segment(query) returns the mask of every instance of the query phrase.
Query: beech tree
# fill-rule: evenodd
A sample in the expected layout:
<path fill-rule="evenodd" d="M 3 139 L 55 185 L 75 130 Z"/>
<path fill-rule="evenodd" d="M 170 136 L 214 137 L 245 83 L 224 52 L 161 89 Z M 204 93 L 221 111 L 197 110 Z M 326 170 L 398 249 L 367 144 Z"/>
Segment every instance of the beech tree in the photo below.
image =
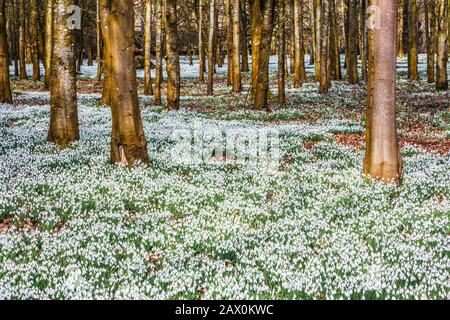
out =
<path fill-rule="evenodd" d="M 418 65 L 418 43 L 417 30 L 418 26 L 417 15 L 417 5 L 416 0 L 409 0 L 409 11 L 408 34 L 408 80 L 419 80 Z"/>
<path fill-rule="evenodd" d="M 232 40 L 232 78 L 233 92 L 237 93 L 241 91 L 241 79 L 240 48 L 241 44 L 240 39 L 240 17 L 241 19 L 240 10 L 240 0 L 233 0 L 233 17 L 232 22 L 233 20 L 232 26 L 233 24 L 232 33 L 233 33 Z"/>
<path fill-rule="evenodd" d="M 0 103 L 12 103 L 12 97 L 10 85 L 9 72 L 9 59 L 8 46 L 6 26 L 7 23 L 6 18 L 6 13 L 5 8 L 6 0 L 0 0 Z"/>
<path fill-rule="evenodd" d="M 111 96 L 112 125 L 111 148 L 111 161 L 114 163 L 122 163 L 128 165 L 132 165 L 137 161 L 148 162 L 147 143 L 144 133 L 138 101 L 136 74 L 136 69 L 134 61 L 135 49 L 134 43 L 135 39 L 134 20 L 134 9 L 132 1 L 114 0 L 101 0 L 100 3 L 104 16 L 102 20 L 106 23 L 102 31 L 105 42 L 110 44 L 109 48 L 108 67 Z"/>
<path fill-rule="evenodd" d="M 436 71 L 436 90 L 448 90 L 448 76 L 447 72 L 448 54 L 448 0 L 436 0 L 436 12 L 438 32 L 437 33 L 437 48 Z"/>
<path fill-rule="evenodd" d="M 45 15 L 45 52 L 44 56 L 45 72 L 44 82 L 46 89 L 50 88 L 51 80 L 52 49 L 53 43 L 53 0 L 46 0 Z"/>
<path fill-rule="evenodd" d="M 38 34 L 39 30 L 38 21 L 38 5 L 37 0 L 30 0 L 30 9 L 31 13 L 30 22 L 31 44 L 32 60 L 33 68 L 32 81 L 40 81 L 40 73 L 39 50 L 39 45 L 38 40 L 39 36 Z"/>
<path fill-rule="evenodd" d="M 347 51 L 348 55 L 348 71 L 347 69 L 348 76 L 348 80 L 350 84 L 354 84 L 359 82 L 359 79 L 357 65 L 357 4 L 357 0 L 349 0 L 348 15 L 349 24 L 348 29 L 349 27 L 348 36 L 348 47 Z"/>
<path fill-rule="evenodd" d="M 215 62 L 215 39 L 216 17 L 215 9 L 216 5 L 216 0 L 210 0 L 209 7 L 210 11 L 209 14 L 209 25 L 208 48 L 208 69 L 207 92 L 208 95 L 213 95 L 214 70 Z"/>
<path fill-rule="evenodd" d="M 162 105 L 161 98 L 161 89 L 163 78 L 162 80 L 163 75 L 162 68 L 162 31 L 163 33 L 162 26 L 162 0 L 156 0 L 156 28 L 155 51 L 155 80 L 154 97 L 154 101 L 155 105 Z"/>
<path fill-rule="evenodd" d="M 167 64 L 167 107 L 170 109 L 179 109 L 180 85 L 180 73 L 179 56 L 177 44 L 177 0 L 165 0 L 165 11 L 166 15 L 165 20 L 166 42 Z"/>
<path fill-rule="evenodd" d="M 371 12 L 371 19 L 376 19 L 375 15 L 380 14 L 381 26 L 376 26 L 374 22 L 368 32 L 369 58 L 369 64 L 366 111 L 366 147 L 364 163 L 364 172 L 377 179 L 381 179 L 400 183 L 402 164 L 398 143 L 396 123 L 396 111 L 395 107 L 396 93 L 396 20 L 397 0 L 369 0 L 370 5 L 378 6 L 379 10 Z"/>
<path fill-rule="evenodd" d="M 49 129 L 47 140 L 63 147 L 80 138 L 79 130 L 77 104 L 76 79 L 76 70 L 75 45 L 73 31 L 69 29 L 68 20 L 70 14 L 66 10 L 69 6 L 74 4 L 74 0 L 53 0 L 54 10 L 55 15 L 53 21 L 53 37 L 51 73 L 51 96 L 50 100 L 51 110 Z"/>
<path fill-rule="evenodd" d="M 145 0 L 145 24 L 144 28 L 145 32 L 144 49 L 145 54 L 144 59 L 144 95 L 153 95 L 153 91 L 151 77 L 151 49 L 152 39 L 151 35 L 152 17 L 152 0 Z"/>

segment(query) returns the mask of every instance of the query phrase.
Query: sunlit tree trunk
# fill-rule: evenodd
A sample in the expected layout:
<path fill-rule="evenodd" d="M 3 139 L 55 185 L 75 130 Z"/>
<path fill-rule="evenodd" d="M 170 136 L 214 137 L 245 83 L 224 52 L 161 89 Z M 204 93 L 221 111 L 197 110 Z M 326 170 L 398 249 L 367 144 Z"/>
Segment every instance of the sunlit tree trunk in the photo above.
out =
<path fill-rule="evenodd" d="M 316 81 L 320 81 L 321 60 L 320 47 L 321 36 L 322 36 L 320 32 L 321 10 L 321 5 L 320 0 L 312 0 L 313 4 L 313 10 L 312 14 L 313 18 L 314 38 L 314 51 L 315 73 L 315 77 Z"/>
<path fill-rule="evenodd" d="M 33 67 L 32 80 L 35 81 L 39 81 L 40 79 L 39 51 L 38 34 L 39 31 L 38 26 L 38 5 L 37 0 L 30 0 L 30 31 L 31 37 L 30 42 L 31 40 L 32 63 Z"/>
<path fill-rule="evenodd" d="M 76 60 L 75 56 L 73 31 L 69 30 L 67 20 L 70 15 L 66 11 L 67 7 L 74 4 L 73 0 L 53 0 L 54 7 L 53 46 L 52 58 L 51 97 L 50 101 L 51 107 L 51 112 L 48 136 L 48 141 L 61 146 L 65 146 L 79 139 L 79 132 L 77 106 L 76 79 Z"/>
<path fill-rule="evenodd" d="M 27 0 L 20 0 L 19 9 L 19 20 L 20 18 L 19 35 L 20 39 L 19 40 L 19 50 L 20 72 L 20 79 L 22 80 L 26 80 L 28 79 L 27 75 L 26 66 L 26 28 L 25 5 L 25 1 Z"/>
<path fill-rule="evenodd" d="M 436 90 L 448 90 L 448 76 L 447 72 L 448 54 L 448 0 L 436 0 L 436 6 L 437 28 L 438 29 L 437 36 L 437 43 L 436 76 Z"/>
<path fill-rule="evenodd" d="M 8 50 L 7 31 L 6 23 L 7 25 L 5 8 L 6 0 L 0 0 L 0 103 L 12 103 L 12 97 L 10 85 L 9 72 L 9 57 Z"/>
<path fill-rule="evenodd" d="M 207 95 L 213 95 L 214 72 L 215 60 L 215 29 L 216 25 L 215 20 L 215 12 L 216 0 L 210 0 L 209 9 L 210 9 L 209 14 L 209 24 L 208 47 L 208 68 L 207 91 Z"/>
<path fill-rule="evenodd" d="M 268 109 L 269 74 L 268 69 L 271 47 L 271 41 L 274 24 L 275 10 L 275 0 L 253 0 L 252 7 L 252 22 L 253 30 L 252 39 L 254 43 L 253 45 L 256 50 L 254 50 L 253 72 L 252 76 L 254 83 L 254 109 Z"/>
<path fill-rule="evenodd" d="M 100 0 L 100 17 L 101 31 L 103 43 L 103 63 L 102 63 L 104 79 L 103 82 L 103 91 L 101 99 L 101 103 L 105 105 L 111 105 L 113 87 L 111 81 L 111 61 L 112 57 L 111 50 L 111 43 L 112 39 L 109 37 L 108 22 L 109 8 L 105 6 L 110 3 L 107 1 Z"/>
<path fill-rule="evenodd" d="M 145 6 L 144 39 L 144 95 L 153 95 L 153 92 L 151 76 L 151 45 L 152 41 L 151 34 L 152 12 L 152 0 L 146 0 Z"/>
<path fill-rule="evenodd" d="M 368 91 L 366 111 L 366 148 L 364 164 L 364 172 L 375 178 L 400 183 L 402 164 L 398 143 L 396 123 L 395 95 L 396 85 L 396 15 L 397 5 L 396 0 L 369 0 L 370 5 L 379 5 L 382 24 L 380 28 L 369 28 L 369 64 Z M 370 18 L 375 19 L 373 11 Z"/>
<path fill-rule="evenodd" d="M 162 0 L 156 0 L 156 33 L 155 38 L 156 36 L 155 43 L 155 77 L 154 100 L 154 105 L 162 105 L 161 96 L 161 90 L 163 73 L 162 72 Z"/>
<path fill-rule="evenodd" d="M 329 29 L 329 16 L 328 11 L 329 7 L 328 0 L 320 0 L 321 9 L 321 13 L 319 23 L 320 32 L 321 36 L 320 43 L 320 58 L 321 62 L 320 69 L 320 82 L 319 93 L 323 94 L 328 93 L 330 83 L 328 75 L 329 65 Z"/>
<path fill-rule="evenodd" d="M 45 23 L 45 55 L 44 53 L 45 61 L 45 74 L 44 83 L 46 88 L 50 88 L 51 74 L 52 50 L 52 43 L 53 35 L 52 37 L 53 29 L 53 5 L 52 0 L 46 0 Z"/>
<path fill-rule="evenodd" d="M 285 27 L 286 15 L 285 11 L 286 5 L 285 0 L 279 0 L 279 27 L 278 52 L 278 106 L 284 106 L 286 102 L 285 87 L 285 77 L 286 73 L 285 69 L 286 63 L 285 40 Z"/>
<path fill-rule="evenodd" d="M 301 0 L 294 0 L 294 13 L 293 11 L 294 19 L 294 49 L 295 47 L 294 55 L 295 59 L 294 68 L 294 88 L 300 88 L 303 83 L 304 64 L 303 45 L 303 28 Z"/>
<path fill-rule="evenodd" d="M 435 13 L 434 0 L 425 0 L 425 20 L 427 48 L 427 82 L 432 84 L 435 80 L 435 54 L 436 40 L 435 36 L 436 28 L 436 20 Z"/>
<path fill-rule="evenodd" d="M 233 85 L 233 92 L 237 93 L 241 91 L 241 85 L 240 62 L 240 22 L 240 0 L 233 0 L 233 44 L 232 48 L 233 62 L 233 75 L 232 79 Z"/>
<path fill-rule="evenodd" d="M 226 42 L 227 54 L 227 85 L 231 86 L 233 82 L 232 80 L 233 74 L 233 29 L 231 9 L 231 4 L 232 0 L 226 0 L 225 5 L 225 14 L 227 34 Z"/>
<path fill-rule="evenodd" d="M 397 45 L 398 49 L 397 53 L 397 57 L 401 58 L 405 56 L 405 51 L 403 37 L 404 30 L 403 26 L 404 22 L 404 17 L 403 13 L 404 7 L 403 2 L 406 0 L 400 0 L 398 4 L 398 11 L 397 22 L 398 20 L 397 29 Z"/>
<path fill-rule="evenodd" d="M 244 1 L 240 1 L 241 7 L 241 18 L 242 16 L 241 23 L 242 30 L 241 35 L 241 42 L 242 46 L 241 53 L 242 60 L 241 65 L 241 71 L 243 72 L 247 72 L 249 71 L 248 50 L 247 43 L 248 45 L 247 31 L 248 33 L 248 22 L 247 5 L 247 1 L 249 0 L 242 0 Z"/>
<path fill-rule="evenodd" d="M 357 4 L 356 0 L 349 0 L 348 14 L 349 20 L 348 53 L 348 71 L 347 69 L 348 76 L 348 80 L 350 84 L 354 84 L 359 82 L 359 79 L 357 65 Z"/>
<path fill-rule="evenodd" d="M 147 145 L 142 124 L 141 115 L 138 102 L 136 72 L 136 67 L 134 61 L 135 50 L 134 9 L 132 2 L 120 0 L 101 0 L 100 3 L 104 12 L 106 25 L 104 29 L 103 35 L 105 39 L 109 39 L 111 55 L 108 68 L 110 73 L 111 95 L 112 126 L 111 147 L 111 161 L 114 163 L 122 163 L 128 165 L 132 165 L 137 161 L 148 162 Z"/>
<path fill-rule="evenodd" d="M 165 18 L 166 23 L 165 27 L 166 31 L 166 44 L 167 66 L 167 73 L 168 77 L 167 82 L 167 107 L 170 109 L 178 109 L 180 101 L 179 99 L 180 95 L 180 67 L 177 40 L 177 0 L 165 0 L 166 20 Z"/>
<path fill-rule="evenodd" d="M 417 5 L 416 0 L 409 0 L 409 20 L 408 31 L 409 29 L 408 36 L 408 80 L 419 80 L 418 67 L 418 43 L 417 30 L 418 26 L 417 15 Z"/>
<path fill-rule="evenodd" d="M 204 2 L 205 0 L 199 0 L 198 5 L 198 40 L 199 62 L 199 81 L 202 82 L 204 81 L 204 76 L 205 62 L 204 52 L 203 33 L 204 17 L 203 19 Z"/>

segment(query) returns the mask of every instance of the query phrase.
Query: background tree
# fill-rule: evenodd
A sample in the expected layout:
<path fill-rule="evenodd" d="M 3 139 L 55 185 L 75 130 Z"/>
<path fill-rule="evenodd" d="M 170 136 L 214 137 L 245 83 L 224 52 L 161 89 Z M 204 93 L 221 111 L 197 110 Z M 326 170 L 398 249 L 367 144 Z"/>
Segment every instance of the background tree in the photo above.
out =
<path fill-rule="evenodd" d="M 66 12 L 67 7 L 74 4 L 73 0 L 53 0 L 55 11 L 55 15 L 53 21 L 53 42 L 52 61 L 51 94 L 50 102 L 51 108 L 50 122 L 48 136 L 47 140 L 61 146 L 65 146 L 79 139 L 79 130 L 77 106 L 76 77 L 76 62 L 74 46 L 74 38 L 73 31 L 68 28 L 68 18 L 70 14 Z"/>
<path fill-rule="evenodd" d="M 179 109 L 180 85 L 180 73 L 179 56 L 177 42 L 177 0 L 165 0 L 165 6 L 166 16 L 165 20 L 166 38 L 167 67 L 167 73 L 168 77 L 167 82 L 167 107 L 170 109 Z"/>
<path fill-rule="evenodd" d="M 45 52 L 44 56 L 45 72 L 44 83 L 46 88 L 50 88 L 51 80 L 52 49 L 53 43 L 53 0 L 46 0 L 45 15 Z"/>
<path fill-rule="evenodd" d="M 20 0 L 19 7 L 19 17 L 20 21 L 19 34 L 20 39 L 19 40 L 19 51 L 20 79 L 22 80 L 26 80 L 28 79 L 27 75 L 26 66 L 26 26 L 25 5 L 25 1 L 27 0 Z"/>
<path fill-rule="evenodd" d="M 9 72 L 9 56 L 8 49 L 7 32 L 6 23 L 7 25 L 6 16 L 6 9 L 5 11 L 6 0 L 0 0 L 0 103 L 12 103 L 12 97 L 10 85 Z"/>
<path fill-rule="evenodd" d="M 286 102 L 285 88 L 286 62 L 286 54 L 285 50 L 286 48 L 285 37 L 286 11 L 285 13 L 286 5 L 285 0 L 279 0 L 279 14 L 278 18 L 279 24 L 279 29 L 278 52 L 278 106 L 284 106 Z"/>
<path fill-rule="evenodd" d="M 382 179 L 399 183 L 402 169 L 402 163 L 398 145 L 396 122 L 395 95 L 396 87 L 396 20 L 397 0 L 369 0 L 370 5 L 377 6 L 381 9 L 377 12 L 381 15 L 381 27 L 369 27 L 369 65 L 366 114 L 366 147 L 364 163 L 364 172 L 377 179 Z M 375 12 L 371 11 L 371 19 L 375 19 Z"/>
<path fill-rule="evenodd" d="M 241 43 L 240 40 L 240 0 L 233 0 L 233 35 L 232 40 L 233 38 L 232 53 L 232 70 L 233 74 L 232 78 L 233 88 L 233 92 L 237 93 L 241 91 L 241 87 L 240 50 Z"/>
<path fill-rule="evenodd" d="M 38 8 L 38 4 L 37 0 L 30 0 L 30 9 L 31 13 L 30 22 L 31 43 L 32 61 L 33 66 L 32 81 L 40 81 L 40 73 L 39 50 L 39 45 L 38 38 L 39 40 Z"/>
<path fill-rule="evenodd" d="M 436 76 L 436 90 L 448 90 L 448 76 L 447 72 L 448 54 L 448 0 L 436 0 L 436 12 L 438 32 L 437 33 L 437 43 Z"/>
<path fill-rule="evenodd" d="M 144 50 L 144 80 L 144 95 L 153 95 L 153 91 L 151 77 L 151 54 L 152 36 L 151 38 L 152 30 L 152 0 L 145 0 L 145 23 L 144 27 L 145 31 Z"/>
<path fill-rule="evenodd" d="M 213 95 L 214 70 L 215 62 L 215 42 L 216 14 L 215 9 L 216 11 L 216 4 L 215 0 L 210 0 L 209 5 L 209 25 L 208 48 L 208 69 L 207 92 L 208 95 Z"/>
<path fill-rule="evenodd" d="M 417 5 L 416 0 L 409 0 L 409 12 L 408 35 L 408 80 L 419 80 L 418 65 L 418 43 L 417 30 L 418 26 L 417 15 Z"/>
<path fill-rule="evenodd" d="M 163 67 L 162 64 L 162 4 L 162 0 L 156 0 L 156 36 L 155 43 L 156 41 L 155 48 L 155 80 L 154 101 L 155 105 L 162 105 L 161 98 L 161 90 L 163 73 L 162 72 Z"/>
<path fill-rule="evenodd" d="M 348 15 L 349 24 L 348 27 L 349 28 L 348 35 L 348 71 L 347 69 L 348 76 L 348 80 L 350 84 L 354 84 L 359 82 L 359 79 L 357 65 L 358 62 L 357 57 L 357 13 L 356 15 L 357 7 L 357 0 L 349 0 Z"/>

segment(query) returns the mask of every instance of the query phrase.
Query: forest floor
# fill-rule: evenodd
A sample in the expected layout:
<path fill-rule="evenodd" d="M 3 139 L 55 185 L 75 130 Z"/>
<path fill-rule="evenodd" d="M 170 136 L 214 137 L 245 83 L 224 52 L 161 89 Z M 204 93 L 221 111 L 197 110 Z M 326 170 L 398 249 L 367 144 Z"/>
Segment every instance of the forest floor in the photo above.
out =
<path fill-rule="evenodd" d="M 187 60 L 182 60 L 182 91 L 181 110 L 169 112 L 152 104 L 152 98 L 139 95 L 151 164 L 140 164 L 130 169 L 109 164 L 109 146 L 111 119 L 109 108 L 97 105 L 102 87 L 94 81 L 95 67 L 82 67 L 79 84 L 79 111 L 81 140 L 62 150 L 45 142 L 49 118 L 49 95 L 40 83 L 13 80 L 15 105 L 0 105 L 0 298 L 159 298 L 226 299 L 433 298 L 450 299 L 450 202 L 450 157 L 449 92 L 437 92 L 425 81 L 411 83 L 405 80 L 406 61 L 400 59 L 397 103 L 399 135 L 404 163 L 404 175 L 401 187 L 376 182 L 362 174 L 365 85 L 348 85 L 345 81 L 334 83 L 328 95 L 318 95 L 318 85 L 311 80 L 313 69 L 308 65 L 309 81 L 300 89 L 287 88 L 287 104 L 283 109 L 276 106 L 276 58 L 271 60 L 271 113 L 249 111 L 247 93 L 230 95 L 225 76 L 226 68 L 218 68 L 214 98 L 204 95 L 206 87 L 196 79 L 198 65 L 190 66 Z M 230 141 L 248 151 L 238 162 L 228 153 Z M 197 139 L 208 149 L 198 152 L 190 144 Z M 421 55 L 420 74 L 424 80 L 425 60 Z M 254 153 L 248 146 L 256 141 L 259 149 Z"/>

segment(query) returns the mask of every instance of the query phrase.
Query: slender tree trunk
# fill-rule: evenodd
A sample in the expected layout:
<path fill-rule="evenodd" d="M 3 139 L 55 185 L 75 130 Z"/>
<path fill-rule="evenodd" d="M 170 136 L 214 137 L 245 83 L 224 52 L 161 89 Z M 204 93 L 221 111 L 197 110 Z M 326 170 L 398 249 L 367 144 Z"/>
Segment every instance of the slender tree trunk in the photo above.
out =
<path fill-rule="evenodd" d="M 19 14 L 20 18 L 19 37 L 20 37 L 19 42 L 19 49 L 20 71 L 20 79 L 23 80 L 27 80 L 28 78 L 26 68 L 26 28 L 25 5 L 25 1 L 27 0 L 20 0 Z"/>
<path fill-rule="evenodd" d="M 294 62 L 295 60 L 294 67 L 294 88 L 300 88 L 303 84 L 303 77 L 302 73 L 304 68 L 303 47 L 303 41 L 302 36 L 303 25 L 302 27 L 303 22 L 301 18 L 302 16 L 301 10 L 302 10 L 301 4 L 301 0 L 294 0 L 294 13 L 293 11 L 294 19 L 294 46 L 295 48 L 294 53 L 295 57 Z"/>
<path fill-rule="evenodd" d="M 260 4 L 262 0 L 251 0 L 250 5 L 251 3 L 251 24 L 252 42 L 251 40 L 252 46 L 252 83 L 251 92 L 253 96 L 254 96 L 258 79 L 259 69 L 261 39 L 262 27 L 261 7 Z"/>
<path fill-rule="evenodd" d="M 7 22 L 6 19 L 5 0 L 0 0 L 0 103 L 12 103 L 12 97 L 10 85 L 9 72 L 9 56 L 8 51 L 7 30 L 6 26 Z"/>
<path fill-rule="evenodd" d="M 209 9 L 210 9 L 209 20 L 209 25 L 208 48 L 208 68 L 207 91 L 207 95 L 213 95 L 214 69 L 215 63 L 214 61 L 215 55 L 214 56 L 215 48 L 215 20 L 215 8 L 216 4 L 215 0 L 210 0 Z"/>
<path fill-rule="evenodd" d="M 30 15 L 31 13 L 30 22 L 31 45 L 32 55 L 32 62 L 33 68 L 32 81 L 39 81 L 40 79 L 39 51 L 38 34 L 39 31 L 38 26 L 38 7 L 37 0 L 30 0 Z"/>
<path fill-rule="evenodd" d="M 233 60 L 233 75 L 232 79 L 233 85 L 233 92 L 237 93 L 241 91 L 241 85 L 240 62 L 240 44 L 241 46 L 240 37 L 240 0 L 233 0 L 233 44 L 232 48 Z"/>
<path fill-rule="evenodd" d="M 46 89 L 50 88 L 51 74 L 52 50 L 53 43 L 52 41 L 53 37 L 52 32 L 53 34 L 53 5 L 52 0 L 46 0 L 45 31 L 45 75 L 44 82 Z"/>
<path fill-rule="evenodd" d="M 162 72 L 162 0 L 156 0 L 156 33 L 155 62 L 156 66 L 155 67 L 155 76 L 154 105 L 162 105 L 161 98 L 161 90 L 163 73 Z"/>
<path fill-rule="evenodd" d="M 145 5 L 145 23 L 144 29 L 145 29 L 144 49 L 145 53 L 144 54 L 144 95 L 153 95 L 153 91 L 151 77 L 151 45 L 152 41 L 151 34 L 152 12 L 152 0 L 146 0 Z"/>
<path fill-rule="evenodd" d="M 397 47 L 398 45 L 397 57 L 401 58 L 405 56 L 405 51 L 403 38 L 404 30 L 403 26 L 404 22 L 403 9 L 404 11 L 403 1 L 405 0 L 400 0 L 398 6 L 398 15 L 397 19 L 398 23 L 397 28 Z"/>
<path fill-rule="evenodd" d="M 408 45 L 408 79 L 413 81 L 419 80 L 418 67 L 418 43 L 417 30 L 418 26 L 417 15 L 417 7 L 416 0 L 409 0 L 409 18 L 410 18 L 409 22 Z"/>
<path fill-rule="evenodd" d="M 366 1 L 368 0 L 361 0 L 360 21 L 360 51 L 361 63 L 362 79 L 367 82 L 367 60 L 366 56 L 367 52 L 366 43 L 367 45 L 366 32 L 367 32 L 366 25 Z"/>
<path fill-rule="evenodd" d="M 287 0 L 287 7 L 289 11 L 290 27 L 290 41 L 289 45 L 290 65 L 290 74 L 294 75 L 294 79 L 295 77 L 295 12 L 294 7 L 295 5 L 294 0 Z M 313 30 L 314 32 L 314 28 L 312 28 Z"/>
<path fill-rule="evenodd" d="M 199 60 L 199 81 L 202 82 L 204 81 L 205 58 L 204 55 L 203 33 L 203 27 L 204 21 L 203 17 L 204 3 L 205 0 L 199 0 L 198 9 L 198 38 L 199 44 L 198 42 Z"/>
<path fill-rule="evenodd" d="M 397 5 L 396 0 L 369 0 L 370 5 L 379 5 L 382 24 L 380 28 L 369 28 L 369 67 L 368 90 L 366 113 L 366 148 L 364 164 L 364 172 L 375 178 L 400 183 L 402 163 L 398 145 L 395 102 L 396 78 L 396 15 Z M 372 12 L 372 17 L 376 13 Z"/>
<path fill-rule="evenodd" d="M 225 14 L 227 34 L 226 44 L 227 50 L 227 85 L 231 86 L 233 82 L 232 78 L 233 76 L 233 29 L 231 9 L 231 4 L 232 0 L 226 0 L 225 5 Z"/>
<path fill-rule="evenodd" d="M 348 80 L 350 84 L 354 84 L 359 82 L 359 79 L 357 65 L 358 60 L 357 59 L 357 4 L 356 0 L 350 0 L 349 3 L 348 13 L 349 19 L 349 26 L 348 49 L 348 71 L 347 69 L 348 76 Z"/>
<path fill-rule="evenodd" d="M 65 12 L 67 7 L 74 4 L 74 0 L 53 0 L 54 9 L 53 44 L 52 60 L 51 95 L 50 103 L 51 105 L 51 112 L 48 136 L 48 141 L 63 147 L 79 139 L 79 131 L 77 105 L 76 78 L 76 63 L 74 45 L 75 47 L 73 32 L 67 26 L 67 21 L 70 13 Z"/>
<path fill-rule="evenodd" d="M 427 83 L 434 83 L 435 79 L 435 69 L 434 71 L 435 63 L 435 53 L 436 41 L 435 37 L 436 27 L 436 20 L 435 13 L 434 0 L 425 0 L 425 18 L 427 50 Z"/>
<path fill-rule="evenodd" d="M 147 145 L 143 129 L 138 100 L 136 74 L 136 67 L 134 61 L 135 48 L 134 45 L 135 38 L 134 23 L 134 9 L 133 2 L 120 0 L 100 0 L 100 5 L 105 16 L 103 21 L 107 23 L 102 33 L 104 37 L 110 45 L 111 55 L 108 68 L 110 73 L 111 95 L 112 126 L 111 147 L 111 159 L 112 163 L 122 163 L 128 165 L 132 165 L 137 161 L 148 162 Z"/>
<path fill-rule="evenodd" d="M 242 46 L 241 53 L 242 58 L 241 69 L 242 72 L 249 72 L 248 50 L 247 44 L 248 42 L 247 36 L 248 26 L 247 2 L 249 0 L 242 0 L 244 1 L 240 1 L 241 7 L 241 14 L 242 20 L 241 18 L 242 23 L 241 24 L 242 28 L 241 39 Z"/>
<path fill-rule="evenodd" d="M 284 106 L 286 102 L 285 87 L 285 76 L 286 72 L 285 69 L 286 63 L 285 40 L 285 26 L 286 16 L 285 11 L 286 5 L 285 0 L 279 0 L 279 25 L 280 31 L 279 31 L 278 54 L 278 106 Z"/>
<path fill-rule="evenodd" d="M 168 77 L 167 84 L 167 107 L 170 109 L 179 109 L 180 85 L 180 70 L 179 57 L 177 43 L 177 0 L 165 0 L 166 6 L 166 42 L 167 64 L 167 73 Z"/>
<path fill-rule="evenodd" d="M 438 32 L 437 33 L 437 44 L 436 85 L 436 90 L 448 90 L 448 76 L 447 72 L 448 54 L 448 0 L 436 0 L 436 12 Z"/>
<path fill-rule="evenodd" d="M 101 103 L 105 105 L 111 105 L 112 101 L 112 91 L 114 90 L 113 85 L 111 79 L 112 58 L 111 47 L 111 42 L 112 40 L 109 36 L 108 23 L 109 7 L 105 7 L 111 3 L 108 1 L 100 0 L 100 19 L 101 31 L 103 43 L 103 61 L 102 66 L 104 75 L 103 86 L 103 91 L 101 99 Z"/>
<path fill-rule="evenodd" d="M 332 61 L 333 71 L 333 80 L 340 80 L 342 79 L 340 59 L 339 43 L 338 28 L 336 17 L 336 9 L 335 0 L 330 0 L 331 7 L 330 10 L 330 17 L 331 17 L 330 21 L 331 43 L 332 56 L 333 62 Z"/>
<path fill-rule="evenodd" d="M 101 81 L 103 66 L 103 61 L 104 57 L 102 57 L 102 40 L 101 27 L 100 6 L 99 0 L 96 0 L 96 39 L 97 61 L 97 68 L 96 81 L 100 82 Z"/>
<path fill-rule="evenodd" d="M 257 55 L 253 57 L 254 61 L 254 71 L 256 71 L 252 76 L 254 79 L 254 109 L 268 109 L 269 74 L 268 69 L 271 46 L 271 41 L 275 15 L 275 0 L 253 0 L 252 11 L 252 25 L 260 22 L 259 27 L 255 26 L 253 27 L 254 33 L 252 37 L 255 43 Z"/>
<path fill-rule="evenodd" d="M 329 64 L 328 60 L 329 58 L 329 16 L 328 11 L 329 7 L 328 0 L 321 0 L 320 5 L 322 6 L 321 10 L 320 21 L 319 19 L 321 37 L 320 42 L 320 54 L 321 58 L 320 73 L 320 82 L 319 93 L 324 94 L 328 93 L 330 81 L 328 76 Z"/>
<path fill-rule="evenodd" d="M 320 29 L 321 13 L 321 5 L 320 0 L 313 0 L 313 11 L 315 36 L 314 39 L 315 45 L 314 43 L 315 52 L 314 56 L 315 66 L 315 77 L 316 81 L 320 81 L 321 60 L 320 47 L 321 38 L 322 36 L 320 32 L 321 28 Z"/>

